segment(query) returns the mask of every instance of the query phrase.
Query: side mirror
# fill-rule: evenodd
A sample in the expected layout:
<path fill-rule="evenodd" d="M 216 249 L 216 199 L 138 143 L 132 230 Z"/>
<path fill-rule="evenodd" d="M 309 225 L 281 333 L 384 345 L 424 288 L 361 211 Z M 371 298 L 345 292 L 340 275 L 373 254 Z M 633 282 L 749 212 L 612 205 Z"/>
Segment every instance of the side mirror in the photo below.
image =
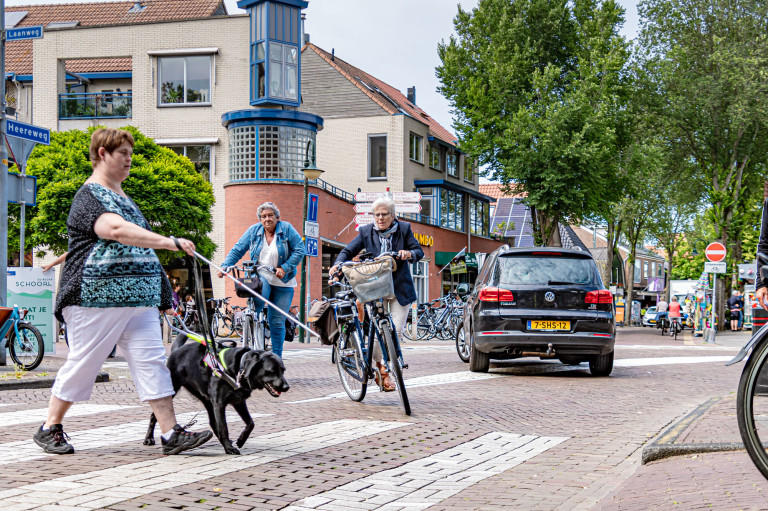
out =
<path fill-rule="evenodd" d="M 469 284 L 467 283 L 462 283 L 457 286 L 457 287 L 456 291 L 459 296 L 463 297 L 469 294 Z"/>

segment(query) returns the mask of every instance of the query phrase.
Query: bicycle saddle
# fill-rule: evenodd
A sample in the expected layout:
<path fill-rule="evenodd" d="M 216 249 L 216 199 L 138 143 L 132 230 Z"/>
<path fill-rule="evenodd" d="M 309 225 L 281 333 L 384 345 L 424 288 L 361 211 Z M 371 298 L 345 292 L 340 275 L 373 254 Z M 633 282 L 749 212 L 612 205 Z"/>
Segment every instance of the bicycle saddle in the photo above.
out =
<path fill-rule="evenodd" d="M 334 295 L 336 299 L 343 300 L 348 300 L 350 295 L 352 294 L 352 290 L 343 290 L 345 291 L 340 291 L 336 293 Z"/>

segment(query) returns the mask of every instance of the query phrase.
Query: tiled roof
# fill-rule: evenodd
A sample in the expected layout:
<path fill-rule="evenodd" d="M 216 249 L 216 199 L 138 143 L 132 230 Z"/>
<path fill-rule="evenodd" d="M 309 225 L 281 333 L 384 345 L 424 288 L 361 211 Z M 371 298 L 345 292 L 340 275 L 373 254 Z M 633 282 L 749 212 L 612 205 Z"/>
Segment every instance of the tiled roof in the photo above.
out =
<path fill-rule="evenodd" d="M 5 13 L 24 11 L 29 13 L 15 26 L 19 27 L 41 25 L 46 27 L 52 22 L 79 22 L 78 26 L 88 27 L 132 23 L 142 23 L 162 21 L 201 18 L 227 14 L 222 0 L 142 0 L 141 4 L 143 8 L 141 12 L 129 12 L 136 2 L 132 1 L 82 3 L 16 6 L 6 7 Z M 21 74 L 31 74 L 33 65 L 32 58 L 32 40 L 6 42 L 6 72 Z M 124 71 L 132 69 L 112 69 L 125 65 L 126 59 L 99 59 L 89 61 L 94 67 L 82 65 L 76 70 L 67 66 L 68 70 L 76 72 L 109 71 L 114 70 Z M 123 62 L 117 65 L 118 60 Z"/>
<path fill-rule="evenodd" d="M 132 60 L 129 56 L 124 58 L 96 59 L 86 59 L 68 60 L 66 63 L 66 71 L 77 73 L 98 72 L 107 72 L 132 71 Z"/>
<path fill-rule="evenodd" d="M 504 191 L 503 185 L 494 183 L 492 184 L 479 184 L 479 192 L 495 199 L 504 198 L 518 198 L 526 196 L 524 193 L 508 193 Z M 509 186 L 514 187 L 514 184 Z"/>
<path fill-rule="evenodd" d="M 307 43 L 305 47 L 310 49 L 316 53 L 385 110 L 391 114 L 404 113 L 425 124 L 429 127 L 429 134 L 455 147 L 456 136 L 441 125 L 420 108 L 409 102 L 406 96 L 402 94 L 399 90 L 380 80 L 311 43 Z"/>

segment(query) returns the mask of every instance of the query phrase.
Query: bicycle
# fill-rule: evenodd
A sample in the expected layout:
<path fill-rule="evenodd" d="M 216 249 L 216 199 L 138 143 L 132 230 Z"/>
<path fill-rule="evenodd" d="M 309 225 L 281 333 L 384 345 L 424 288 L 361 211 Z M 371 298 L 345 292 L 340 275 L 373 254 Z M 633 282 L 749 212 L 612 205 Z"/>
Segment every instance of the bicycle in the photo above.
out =
<path fill-rule="evenodd" d="M 21 309 L 16 305 L 12 308 L 0 307 L 0 339 L 8 337 L 7 345 L 13 362 L 24 370 L 32 370 L 38 367 L 42 361 L 44 354 L 44 345 L 42 335 L 34 325 L 25 320 L 28 309 Z"/>
<path fill-rule="evenodd" d="M 768 479 L 768 325 L 764 325 L 751 338 L 735 357 L 725 364 L 729 366 L 748 358 L 740 378 L 737 395 L 737 416 L 739 431 L 743 442 L 749 456 L 760 472 Z M 768 278 L 768 255 L 758 252 L 757 257 L 761 275 L 763 279 Z"/>
<path fill-rule="evenodd" d="M 223 299 L 216 299 L 212 298 L 207 300 L 208 302 L 213 303 L 213 316 L 211 320 L 211 332 L 214 337 L 223 337 L 227 338 L 231 336 L 234 331 L 234 314 L 229 306 L 229 301 L 232 297 L 227 297 Z M 224 312 L 220 311 L 224 307 Z"/>
<path fill-rule="evenodd" d="M 242 318 L 242 346 L 253 349 L 262 350 L 267 350 L 272 348 L 266 341 L 270 339 L 266 305 L 259 311 L 254 310 L 254 298 L 247 298 L 247 305 L 243 311 Z M 241 273 L 248 277 L 257 275 L 260 269 L 275 273 L 276 268 L 272 266 L 260 265 L 256 262 L 252 261 L 245 261 L 239 266 L 230 267 L 236 274 L 238 279 Z"/>
<path fill-rule="evenodd" d="M 677 340 L 678 332 L 682 332 L 683 326 L 681 322 L 681 318 L 677 318 L 671 318 L 670 321 L 671 322 L 670 327 L 670 336 L 673 336 L 675 340 Z"/>
<path fill-rule="evenodd" d="M 371 260 L 359 263 L 347 262 L 341 264 L 343 281 L 331 281 L 329 285 L 343 288 L 330 302 L 340 328 L 339 337 L 334 346 L 333 355 L 342 385 L 352 401 L 362 401 L 366 393 L 368 380 L 377 376 L 382 391 L 383 378 L 373 363 L 373 342 L 379 342 L 388 371 L 392 375 L 406 415 L 412 414 L 404 382 L 402 371 L 408 367 L 404 362 L 397 335 L 392 319 L 384 304 L 384 299 L 394 294 L 392 274 L 396 252 L 386 252 Z M 357 298 L 364 304 L 365 318 L 361 324 L 355 302 Z M 331 275 L 333 280 L 338 275 Z"/>

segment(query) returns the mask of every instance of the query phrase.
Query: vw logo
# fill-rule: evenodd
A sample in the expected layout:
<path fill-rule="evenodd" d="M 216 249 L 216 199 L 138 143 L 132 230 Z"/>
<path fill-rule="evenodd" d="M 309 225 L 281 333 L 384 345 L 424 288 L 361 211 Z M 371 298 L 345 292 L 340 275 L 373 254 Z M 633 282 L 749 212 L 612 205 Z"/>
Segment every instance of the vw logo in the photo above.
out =
<path fill-rule="evenodd" d="M 547 302 L 553 302 L 555 298 L 555 296 L 553 292 L 549 292 L 545 293 L 544 297 Z"/>

